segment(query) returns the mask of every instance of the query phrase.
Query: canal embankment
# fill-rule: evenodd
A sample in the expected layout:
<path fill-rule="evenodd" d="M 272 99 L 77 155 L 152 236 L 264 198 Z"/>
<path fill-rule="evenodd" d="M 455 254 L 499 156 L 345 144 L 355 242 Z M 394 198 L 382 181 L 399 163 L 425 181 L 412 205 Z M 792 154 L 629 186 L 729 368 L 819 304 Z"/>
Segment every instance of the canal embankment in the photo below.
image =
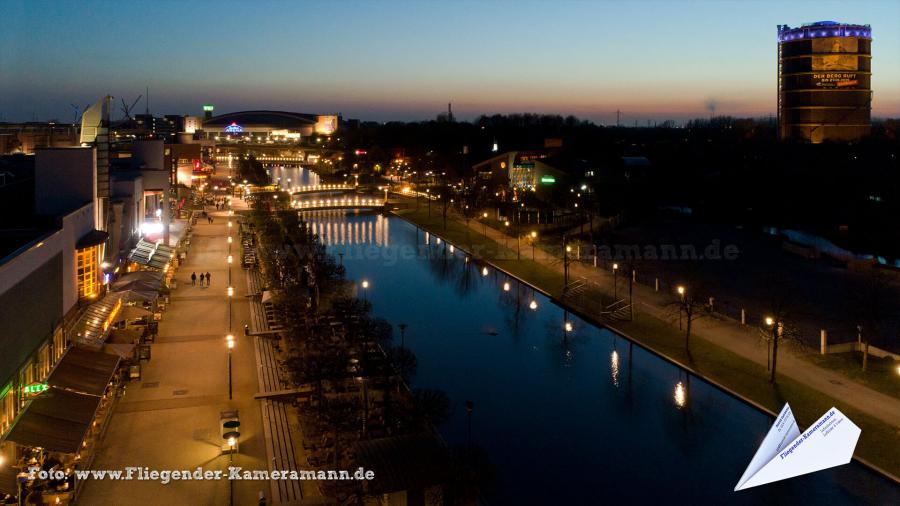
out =
<path fill-rule="evenodd" d="M 832 406 L 838 407 L 864 430 L 855 454 L 855 460 L 900 484 L 900 458 L 893 449 L 900 447 L 900 417 L 895 418 L 882 406 L 868 406 L 864 401 L 871 397 L 896 402 L 895 398 L 885 396 L 844 378 L 832 379 L 833 372 L 781 367 L 777 385 L 770 385 L 765 364 L 736 352 L 716 339 L 717 330 L 728 323 L 712 321 L 699 325 L 691 340 L 690 353 L 685 350 L 683 333 L 666 319 L 660 308 L 644 303 L 635 303 L 635 319 L 612 322 L 599 316 L 598 305 L 584 302 L 587 296 L 575 301 L 563 297 L 564 280 L 562 262 L 552 263 L 539 248 L 535 252 L 529 244 L 520 244 L 518 249 L 501 235 L 495 237 L 479 224 L 468 227 L 460 220 L 449 218 L 445 227 L 441 213 L 412 208 L 396 211 L 395 215 L 469 252 L 474 258 L 487 263 L 541 292 L 585 320 L 607 328 L 730 393 L 762 411 L 774 416 L 786 401 L 790 403 L 801 425 L 809 424 Z M 849 391 L 850 395 L 834 395 L 834 390 Z M 820 375 L 818 381 L 809 375 Z M 603 293 L 595 296 L 602 299 Z"/>

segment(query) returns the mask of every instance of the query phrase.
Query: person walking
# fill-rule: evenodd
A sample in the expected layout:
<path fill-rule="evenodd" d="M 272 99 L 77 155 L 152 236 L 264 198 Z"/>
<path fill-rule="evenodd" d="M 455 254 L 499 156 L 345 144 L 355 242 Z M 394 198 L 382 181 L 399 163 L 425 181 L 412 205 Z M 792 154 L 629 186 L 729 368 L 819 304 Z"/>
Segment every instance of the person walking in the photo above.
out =
<path fill-rule="evenodd" d="M 209 272 L 206 272 L 205 276 L 206 278 L 207 287 L 211 286 L 210 285 L 210 277 L 211 277 Z"/>
<path fill-rule="evenodd" d="M 204 286 L 204 276 L 202 272 L 201 273 L 199 276 L 199 286 L 202 287 Z"/>
<path fill-rule="evenodd" d="M 196 282 L 197 276 L 195 272 L 192 272 L 191 277 L 192 286 L 196 286 Z"/>

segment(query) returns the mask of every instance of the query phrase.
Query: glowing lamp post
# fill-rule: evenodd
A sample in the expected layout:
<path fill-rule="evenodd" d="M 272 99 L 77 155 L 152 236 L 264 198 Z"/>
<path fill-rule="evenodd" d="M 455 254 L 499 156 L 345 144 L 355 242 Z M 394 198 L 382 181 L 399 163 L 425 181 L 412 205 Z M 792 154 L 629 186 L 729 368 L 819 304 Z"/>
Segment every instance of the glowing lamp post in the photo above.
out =
<path fill-rule="evenodd" d="M 536 258 L 535 249 L 535 245 L 537 236 L 537 232 L 532 230 L 531 234 L 532 244 L 533 260 L 537 259 Z"/>
<path fill-rule="evenodd" d="M 232 329 L 232 300 L 234 293 L 234 289 L 231 285 L 227 288 L 228 304 L 228 327 L 229 333 Z"/>
<path fill-rule="evenodd" d="M 619 267 L 617 263 L 613 263 L 612 267 L 614 275 L 614 299 L 618 300 L 617 295 L 617 272 Z"/>
<path fill-rule="evenodd" d="M 369 286 L 369 282 L 367 280 L 363 280 L 361 284 L 362 287 L 364 291 L 364 301 L 367 302 L 367 291 Z"/>
<path fill-rule="evenodd" d="M 226 336 L 226 345 L 228 353 L 228 384 L 229 400 L 231 400 L 233 391 L 232 386 L 232 351 L 235 345 L 234 337 L 231 333 Z"/>

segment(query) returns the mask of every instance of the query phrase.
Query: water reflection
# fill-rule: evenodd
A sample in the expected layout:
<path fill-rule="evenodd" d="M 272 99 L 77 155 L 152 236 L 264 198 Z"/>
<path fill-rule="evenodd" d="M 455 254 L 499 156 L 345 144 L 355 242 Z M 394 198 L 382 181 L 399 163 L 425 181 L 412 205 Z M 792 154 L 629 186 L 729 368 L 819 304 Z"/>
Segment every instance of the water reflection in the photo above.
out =
<path fill-rule="evenodd" d="M 675 403 L 678 408 L 683 408 L 687 403 L 687 391 L 683 383 L 679 381 L 675 386 L 674 395 L 674 399 Z"/>
<path fill-rule="evenodd" d="M 611 354 L 610 363 L 610 368 L 613 386 L 619 388 L 619 356 L 617 351 L 613 350 Z"/>
<path fill-rule="evenodd" d="M 282 190 L 292 192 L 299 186 L 320 185 L 320 179 L 319 175 L 305 168 L 298 167 L 273 166 L 268 169 L 272 179 Z"/>
<path fill-rule="evenodd" d="M 855 464 L 736 494 L 732 489 L 772 422 L 771 418 L 608 330 L 593 326 L 493 268 L 483 275 L 483 264 L 470 260 L 446 243 L 399 220 L 389 218 L 388 249 L 412 248 L 417 254 L 390 264 L 378 258 L 344 257 L 348 279 L 370 279 L 378 289 L 367 294 L 375 315 L 423 329 L 409 346 L 416 354 L 418 365 L 412 388 L 444 389 L 457 413 L 438 429 L 450 445 L 467 443 L 465 402 L 471 399 L 480 410 L 470 438 L 484 447 L 497 468 L 498 482 L 488 498 L 490 504 L 597 504 L 600 492 L 604 502 L 658 503 L 677 498 L 677 503 L 756 504 L 823 502 L 830 504 L 899 503 L 891 485 Z M 372 215 L 336 216 L 335 220 L 375 224 L 380 218 Z M 338 244 L 331 251 L 346 254 L 352 247 Z M 544 464 L 535 472 L 535 456 Z"/>
<path fill-rule="evenodd" d="M 346 211 L 320 211 L 304 214 L 304 218 L 309 222 L 313 232 L 318 235 L 323 243 L 328 247 L 339 246 L 349 246 L 372 245 L 383 247 L 390 246 L 389 220 L 381 215 L 372 216 L 373 219 L 361 221 L 356 219 L 357 215 Z"/>

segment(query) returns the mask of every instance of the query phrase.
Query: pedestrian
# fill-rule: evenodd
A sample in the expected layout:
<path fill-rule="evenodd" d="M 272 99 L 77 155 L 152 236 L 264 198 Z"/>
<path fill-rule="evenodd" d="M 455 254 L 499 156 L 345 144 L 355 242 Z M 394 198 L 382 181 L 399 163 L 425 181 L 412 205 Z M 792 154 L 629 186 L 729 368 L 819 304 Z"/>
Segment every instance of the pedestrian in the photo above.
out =
<path fill-rule="evenodd" d="M 196 282 L 197 276 L 195 272 L 192 272 L 191 277 L 192 286 L 196 286 Z"/>
<path fill-rule="evenodd" d="M 207 271 L 205 275 L 206 279 L 207 287 L 211 286 L 210 285 L 210 273 L 208 272 Z"/>
<path fill-rule="evenodd" d="M 202 287 L 204 286 L 204 276 L 202 272 L 199 277 L 199 286 Z"/>

